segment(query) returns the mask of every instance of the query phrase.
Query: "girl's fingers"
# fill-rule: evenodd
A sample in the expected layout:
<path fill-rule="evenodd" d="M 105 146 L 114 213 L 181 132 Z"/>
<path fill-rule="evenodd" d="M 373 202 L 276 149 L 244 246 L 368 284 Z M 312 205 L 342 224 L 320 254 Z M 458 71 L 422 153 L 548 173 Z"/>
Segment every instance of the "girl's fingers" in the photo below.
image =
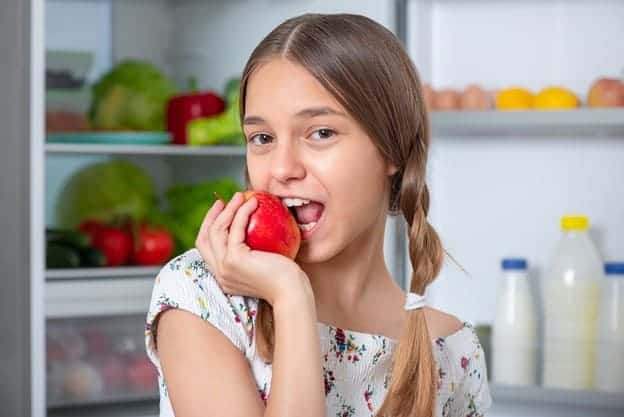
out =
<path fill-rule="evenodd" d="M 249 217 L 257 207 L 257 200 L 253 197 L 243 204 L 237 211 L 230 227 L 228 238 L 228 248 L 234 248 L 245 241 L 246 228 L 249 220 Z"/>
<path fill-rule="evenodd" d="M 232 221 L 237 210 L 244 201 L 242 193 L 236 192 L 232 198 L 225 208 L 219 214 L 213 223 L 214 229 L 221 232 L 228 229 Z"/>
<path fill-rule="evenodd" d="M 222 211 L 218 215 L 212 224 L 212 226 L 208 228 L 208 239 L 216 262 L 220 264 L 227 252 L 228 230 L 236 211 L 242 202 L 243 198 L 241 193 L 236 193 Z"/>
<path fill-rule="evenodd" d="M 213 223 L 216 218 L 223 208 L 224 206 L 223 201 L 217 200 L 211 207 L 208 211 L 206 215 L 203 220 L 198 233 L 198 237 L 207 236 L 207 233 L 210 227 Z"/>

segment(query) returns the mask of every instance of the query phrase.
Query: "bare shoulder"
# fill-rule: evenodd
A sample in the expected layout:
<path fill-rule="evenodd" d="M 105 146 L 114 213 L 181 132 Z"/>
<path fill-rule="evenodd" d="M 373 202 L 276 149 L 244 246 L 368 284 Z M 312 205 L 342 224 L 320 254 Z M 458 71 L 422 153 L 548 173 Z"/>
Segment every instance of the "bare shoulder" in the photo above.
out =
<path fill-rule="evenodd" d="M 447 313 L 443 311 L 429 307 L 425 307 L 424 311 L 427 324 L 431 339 L 443 338 L 455 333 L 463 328 L 464 324 L 462 320 L 453 315 Z"/>

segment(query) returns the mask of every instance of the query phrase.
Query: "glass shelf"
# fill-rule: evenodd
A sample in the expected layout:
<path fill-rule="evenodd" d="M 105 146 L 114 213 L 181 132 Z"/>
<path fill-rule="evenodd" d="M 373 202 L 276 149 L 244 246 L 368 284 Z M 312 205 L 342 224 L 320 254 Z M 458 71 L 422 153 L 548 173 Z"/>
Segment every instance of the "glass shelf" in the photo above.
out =
<path fill-rule="evenodd" d="M 86 144 L 51 143 L 45 144 L 45 150 L 48 155 L 53 155 L 57 154 L 64 155 L 79 154 L 102 155 L 110 154 L 139 155 L 189 156 L 229 156 L 240 157 L 246 155 L 246 148 L 243 146 L 202 146 L 202 147 L 175 145 L 142 145 Z"/>
<path fill-rule="evenodd" d="M 621 410 L 624 416 L 624 393 L 608 392 L 585 390 L 579 390 L 559 389 L 536 386 L 519 386 L 489 383 L 492 398 L 494 403 L 524 403 L 552 405 L 578 406 L 601 409 Z"/>
<path fill-rule="evenodd" d="M 596 109 L 583 108 L 575 110 L 559 111 L 441 111 L 432 112 L 430 118 L 432 136 L 460 137 L 471 136 L 485 137 L 500 136 L 569 136 L 573 137 L 584 136 L 615 136 L 624 137 L 624 109 Z"/>

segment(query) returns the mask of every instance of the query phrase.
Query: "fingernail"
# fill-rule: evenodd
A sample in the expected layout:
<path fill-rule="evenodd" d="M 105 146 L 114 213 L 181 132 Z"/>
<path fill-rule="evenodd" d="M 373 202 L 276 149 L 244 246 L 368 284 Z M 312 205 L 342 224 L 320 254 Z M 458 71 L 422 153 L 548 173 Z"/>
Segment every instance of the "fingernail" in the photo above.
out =
<path fill-rule="evenodd" d="M 215 191 L 216 192 L 213 192 L 217 200 L 222 202 L 225 206 L 225 200 L 221 197 L 219 193 Z"/>

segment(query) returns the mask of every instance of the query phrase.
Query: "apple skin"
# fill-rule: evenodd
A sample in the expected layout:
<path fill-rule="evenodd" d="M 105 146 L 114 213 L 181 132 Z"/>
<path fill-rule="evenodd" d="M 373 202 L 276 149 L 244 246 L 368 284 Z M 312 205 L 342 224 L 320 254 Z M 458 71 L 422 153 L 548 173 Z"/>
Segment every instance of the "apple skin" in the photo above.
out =
<path fill-rule="evenodd" d="M 624 106 L 624 82 L 617 79 L 609 78 L 598 78 L 592 85 L 588 94 L 588 106 L 591 107 L 598 108 L 619 107 Z"/>
<path fill-rule="evenodd" d="M 287 207 L 285 207 L 279 198 L 267 192 L 252 190 L 248 190 L 243 193 L 244 200 L 248 201 L 251 197 L 255 197 L 258 203 L 256 210 L 250 216 L 246 231 L 245 243 L 252 249 L 276 253 L 295 259 L 301 243 L 301 232 L 294 217 Z"/>

